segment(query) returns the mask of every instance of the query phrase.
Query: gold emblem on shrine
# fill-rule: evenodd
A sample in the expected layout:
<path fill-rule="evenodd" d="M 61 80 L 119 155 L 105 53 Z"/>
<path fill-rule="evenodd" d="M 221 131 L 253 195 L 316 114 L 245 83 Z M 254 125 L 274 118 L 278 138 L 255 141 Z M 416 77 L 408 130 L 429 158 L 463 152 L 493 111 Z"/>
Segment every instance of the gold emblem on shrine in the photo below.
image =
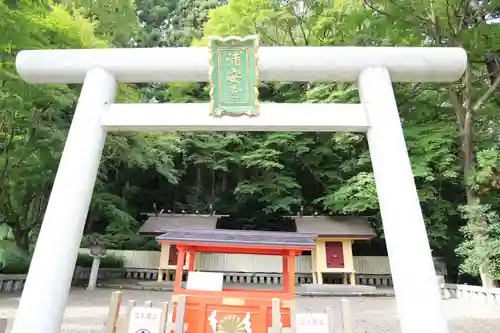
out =
<path fill-rule="evenodd" d="M 220 320 L 217 326 L 217 330 L 216 333 L 247 333 L 247 331 L 245 327 L 245 324 L 243 319 L 235 315 L 227 315 L 229 316 L 225 316 L 222 320 Z"/>

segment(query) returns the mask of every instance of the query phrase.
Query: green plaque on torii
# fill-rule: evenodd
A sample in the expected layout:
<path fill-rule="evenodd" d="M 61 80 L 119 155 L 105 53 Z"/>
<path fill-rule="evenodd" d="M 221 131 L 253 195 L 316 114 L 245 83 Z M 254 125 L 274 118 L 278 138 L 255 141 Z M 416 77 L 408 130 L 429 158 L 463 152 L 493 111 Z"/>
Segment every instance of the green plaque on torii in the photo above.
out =
<path fill-rule="evenodd" d="M 210 114 L 213 116 L 237 116 L 241 115 L 256 116 L 259 112 L 258 89 L 259 84 L 258 63 L 258 53 L 259 39 L 257 35 L 242 37 L 233 36 L 227 37 L 209 37 L 210 67 L 209 73 L 210 91 Z"/>

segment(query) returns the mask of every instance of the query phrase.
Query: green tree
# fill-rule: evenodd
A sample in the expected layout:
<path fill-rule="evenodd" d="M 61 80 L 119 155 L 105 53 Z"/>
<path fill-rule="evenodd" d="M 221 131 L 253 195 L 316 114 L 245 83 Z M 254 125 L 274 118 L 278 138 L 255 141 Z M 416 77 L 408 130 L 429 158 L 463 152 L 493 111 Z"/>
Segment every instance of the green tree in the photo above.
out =
<path fill-rule="evenodd" d="M 114 45 L 121 46 L 126 46 L 131 44 L 139 27 L 136 6 L 134 0 L 108 0 L 104 1 L 92 0 L 56 0 L 53 2 L 61 4 L 74 16 L 80 16 L 88 20 L 92 23 L 96 35 Z"/>
<path fill-rule="evenodd" d="M 426 2 L 383 0 L 375 3 L 365 0 L 366 5 L 377 15 L 393 26 L 392 35 L 397 40 L 403 34 L 421 37 L 419 39 L 408 44 L 418 45 L 423 44 L 446 47 L 464 47 L 468 54 L 468 65 L 465 74 L 459 82 L 446 87 L 429 85 L 430 89 L 434 88 L 437 101 L 442 104 L 450 100 L 457 127 L 457 138 L 460 143 L 460 155 L 462 167 L 462 178 L 467 205 L 473 207 L 478 200 L 485 200 L 474 182 L 476 171 L 476 156 L 482 149 L 487 149 L 498 140 L 491 140 L 490 132 L 497 132 L 492 125 L 499 102 L 497 93 L 500 82 L 499 68 L 500 58 L 496 53 L 500 46 L 498 37 L 500 33 L 500 25 L 491 23 L 490 19 L 495 16 L 499 5 L 498 1 L 454 1 L 442 0 Z M 483 285 L 490 286 L 494 283 L 488 272 L 481 269 L 488 266 L 488 262 L 478 266 L 481 270 L 477 272 L 481 277 Z M 479 217 L 467 220 L 474 224 L 485 220 Z M 486 237 L 478 231 L 477 238 Z M 486 234 L 488 227 L 485 223 L 484 231 Z"/>
<path fill-rule="evenodd" d="M 457 253 L 462 257 L 464 261 L 461 265 L 463 271 L 472 275 L 477 275 L 477 271 L 486 272 L 488 277 L 496 279 L 500 279 L 500 218 L 496 212 L 491 210 L 490 206 L 477 203 L 465 205 L 461 207 L 464 217 L 469 222 L 461 229 L 466 238 L 457 249 Z M 482 281 L 484 285 L 488 282 Z"/>
<path fill-rule="evenodd" d="M 3 56 L 0 72 L 0 120 L 0 149 L 0 220 L 11 227 L 15 239 L 18 246 L 25 249 L 29 247 L 30 235 L 40 222 L 47 202 L 58 159 L 62 148 L 70 112 L 76 98 L 75 91 L 66 86 L 30 86 L 22 82 L 15 72 L 13 63 L 14 55 L 18 50 L 30 48 L 71 47 L 94 47 L 106 44 L 95 37 L 91 24 L 84 19 L 74 18 L 60 6 L 54 6 L 49 12 L 44 6 L 20 2 L 14 10 L 3 3 L 0 6 L 0 28 L 3 32 L 0 45 Z"/>
<path fill-rule="evenodd" d="M 97 37 L 94 28 L 96 18 L 91 22 L 77 10 L 68 10 L 68 4 L 47 6 L 19 2 L 14 9 L 2 3 L 0 7 L 0 25 L 3 32 L 0 42 L 1 51 L 4 57 L 0 71 L 0 149 L 0 222 L 9 225 L 18 246 L 24 250 L 35 242 L 55 174 L 79 91 L 79 87 L 60 85 L 61 86 L 29 85 L 24 83 L 15 72 L 13 60 L 18 50 L 36 48 L 83 48 L 106 47 L 109 41 L 102 39 L 107 34 L 102 29 Z M 129 134 L 125 135 L 109 135 L 103 157 L 87 223 L 88 231 L 94 227 L 115 230 L 118 224 L 135 236 L 137 227 L 136 216 L 140 208 L 132 203 L 139 190 L 140 178 L 131 176 L 146 172 L 155 173 L 167 182 L 177 182 L 177 172 L 173 163 L 174 155 L 179 152 L 177 135 Z M 131 86 L 122 85 L 117 101 L 126 102 L 139 101 L 139 96 Z"/>
<path fill-rule="evenodd" d="M 209 10 L 215 8 L 225 1 L 217 0 L 169 0 L 165 1 L 151 0 L 138 0 L 137 4 L 139 11 L 139 18 L 142 23 L 142 27 L 136 45 L 149 47 L 154 46 L 189 46 L 194 39 L 203 37 L 203 25 L 207 21 Z"/>
<path fill-rule="evenodd" d="M 378 16 L 367 10 L 357 1 L 340 2 L 333 5 L 327 1 L 305 1 L 303 7 L 297 8 L 296 3 L 271 2 L 262 0 L 233 1 L 210 12 L 210 18 L 205 27 L 205 35 L 244 35 L 257 33 L 264 45 L 320 45 L 353 44 L 357 45 L 389 43 L 391 37 L 380 31 L 385 22 Z M 300 203 L 313 206 L 334 214 L 367 214 L 376 216 L 378 212 L 378 203 L 368 151 L 363 135 L 337 133 L 329 135 L 311 133 L 301 135 L 301 140 L 284 142 L 283 147 L 293 147 L 302 152 L 299 160 L 286 158 L 291 155 L 280 147 L 277 152 L 266 151 L 255 159 L 263 162 L 271 156 L 284 156 L 286 166 L 280 166 L 285 170 L 290 170 L 290 166 L 308 171 L 293 175 L 293 181 L 300 186 L 305 197 L 294 195 L 298 200 L 293 202 L 292 207 Z M 451 216 L 458 214 L 453 211 L 457 197 L 435 189 L 456 186 L 459 169 L 454 142 L 457 134 L 451 117 L 443 117 L 443 110 L 435 101 L 436 91 L 417 86 L 396 85 L 396 89 L 402 115 L 405 120 L 405 133 L 432 243 L 436 248 L 443 248 L 443 244 L 448 243 L 455 228 L 449 229 L 447 223 Z M 359 102 L 356 88 L 349 84 L 309 84 L 305 85 L 272 83 L 266 87 L 274 91 L 273 101 L 286 102 L 301 102 L 354 103 Z M 253 179 L 244 184 L 246 193 L 259 193 L 257 184 Z M 253 153 L 262 151 L 268 142 L 251 136 L 257 148 Z M 315 193 L 311 196 L 304 187 L 312 187 L 304 182 L 307 176 L 313 179 Z M 286 179 L 286 172 L 277 172 L 276 177 L 283 177 L 283 184 L 293 187 Z M 307 144 L 305 148 L 300 148 L 298 142 Z M 196 44 L 204 44 L 206 40 L 198 40 Z M 409 35 L 406 40 L 412 40 L 413 36 Z M 263 182 L 270 186 L 271 182 Z"/>

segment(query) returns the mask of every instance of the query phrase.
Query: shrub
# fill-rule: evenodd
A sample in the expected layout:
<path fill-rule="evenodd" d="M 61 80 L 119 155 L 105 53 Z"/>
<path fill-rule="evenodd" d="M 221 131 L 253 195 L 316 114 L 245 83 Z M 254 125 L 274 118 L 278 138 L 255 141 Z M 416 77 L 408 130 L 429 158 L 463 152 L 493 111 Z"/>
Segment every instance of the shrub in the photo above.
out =
<path fill-rule="evenodd" d="M 17 249 L 13 248 L 0 248 L 0 273 L 5 274 L 27 274 L 30 264 L 30 257 L 25 253 Z"/>
<path fill-rule="evenodd" d="M 123 258 L 112 255 L 108 255 L 103 258 L 101 258 L 100 267 L 101 268 L 123 268 L 124 264 Z M 91 267 L 93 262 L 93 258 L 90 255 L 82 253 L 78 255 L 76 266 L 85 267 Z"/>
<path fill-rule="evenodd" d="M 110 249 L 131 250 L 156 250 L 160 247 L 153 237 L 148 237 L 140 235 L 127 235 L 117 234 L 113 235 L 109 234 L 105 234 L 104 236 Z"/>
<path fill-rule="evenodd" d="M 101 263 L 100 267 L 105 268 L 123 268 L 124 266 L 124 261 L 122 257 L 120 257 L 112 255 L 109 255 L 101 259 Z"/>
<path fill-rule="evenodd" d="M 104 246 L 108 249 L 129 250 L 158 251 L 160 247 L 154 237 L 151 237 L 133 234 L 130 235 L 126 234 L 106 234 L 98 235 L 94 234 L 85 235 L 82 239 L 81 246 L 83 248 L 88 248 L 91 244 L 96 243 L 100 244 Z"/>
<path fill-rule="evenodd" d="M 77 258 L 76 265 L 76 266 L 85 267 L 90 267 L 92 266 L 93 258 L 89 255 L 80 253 Z"/>

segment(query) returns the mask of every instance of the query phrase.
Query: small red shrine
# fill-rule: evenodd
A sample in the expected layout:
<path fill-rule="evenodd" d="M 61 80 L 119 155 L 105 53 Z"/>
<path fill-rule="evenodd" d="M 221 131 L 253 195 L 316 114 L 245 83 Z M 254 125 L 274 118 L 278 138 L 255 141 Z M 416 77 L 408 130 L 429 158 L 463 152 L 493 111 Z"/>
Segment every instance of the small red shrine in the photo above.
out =
<path fill-rule="evenodd" d="M 291 322 L 290 313 L 290 308 L 294 306 L 295 290 L 295 257 L 303 251 L 310 251 L 315 245 L 315 234 L 261 231 L 252 231 L 213 229 L 177 229 L 173 228 L 157 238 L 159 243 L 163 244 L 176 245 L 178 252 L 178 257 L 175 277 L 174 292 L 172 299 L 174 306 L 179 295 L 186 295 L 186 305 L 184 319 L 187 328 L 186 332 L 191 333 L 225 332 L 225 326 L 242 326 L 243 332 L 266 333 L 271 326 L 272 312 L 272 299 L 276 298 L 281 300 L 281 319 L 284 328 L 290 327 Z M 254 289 L 239 289 L 223 288 L 223 272 L 195 272 L 195 259 L 196 255 L 204 252 L 213 253 L 281 256 L 283 269 L 282 285 L 254 285 Z M 189 254 L 188 267 L 188 280 L 184 288 L 182 284 L 183 269 L 187 254 Z"/>

